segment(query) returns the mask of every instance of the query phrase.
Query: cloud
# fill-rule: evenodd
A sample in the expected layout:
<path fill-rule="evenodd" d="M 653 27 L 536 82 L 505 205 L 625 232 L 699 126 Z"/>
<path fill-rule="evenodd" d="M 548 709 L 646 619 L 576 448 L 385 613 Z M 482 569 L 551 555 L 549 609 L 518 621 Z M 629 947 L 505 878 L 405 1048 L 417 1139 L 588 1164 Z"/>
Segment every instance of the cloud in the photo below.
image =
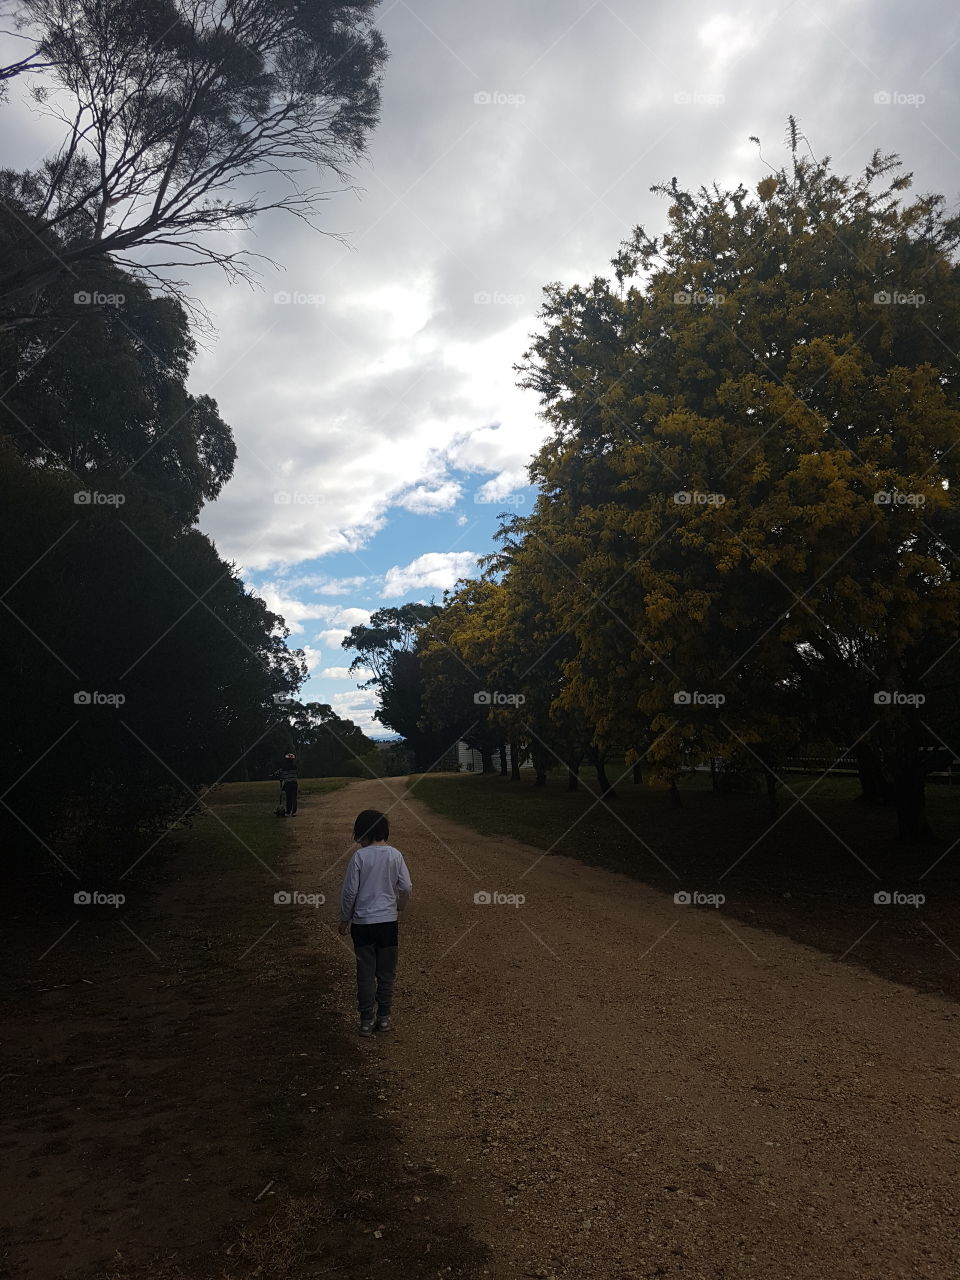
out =
<path fill-rule="evenodd" d="M 486 503 L 495 503 L 509 496 L 518 500 L 515 505 L 520 504 L 519 499 L 526 499 L 526 494 L 517 494 L 517 491 L 529 487 L 529 481 L 526 468 L 520 468 L 501 472 L 490 480 L 481 485 L 474 496 L 476 501 Z"/>
<path fill-rule="evenodd" d="M 724 62 L 742 54 L 756 45 L 759 35 L 757 27 L 751 22 L 737 19 L 729 14 L 715 14 L 697 28 L 697 38 L 704 49 L 718 62 Z"/>
<path fill-rule="evenodd" d="M 544 322 L 537 317 L 544 284 L 589 286 L 637 225 L 658 236 L 667 228 L 668 201 L 650 190 L 653 183 L 755 185 L 768 171 L 748 136 L 760 136 L 766 161 L 790 161 L 782 142 L 787 113 L 797 110 L 815 155 L 832 154 L 839 170 L 858 170 L 875 147 L 902 154 L 919 190 L 954 191 L 960 180 L 954 145 L 955 66 L 938 45 L 935 22 L 903 40 L 903 9 L 889 0 L 813 0 L 776 9 L 734 0 L 714 9 L 698 0 L 654 0 L 643 8 L 569 0 L 491 0 L 479 7 L 420 0 L 384 7 L 375 15 L 389 47 L 382 116 L 358 179 L 364 190 L 334 193 L 321 209 L 321 229 L 344 234 L 348 245 L 279 214 L 268 214 L 233 240 L 285 265 L 279 274 L 267 269 L 261 292 L 238 287 L 212 269 L 193 272 L 188 285 L 216 322 L 217 340 L 202 347 L 190 377 L 191 391 L 213 395 L 240 450 L 235 476 L 199 520 L 223 554 L 247 571 L 268 571 L 297 636 L 312 622 L 341 625 L 300 593 L 345 597 L 385 571 L 398 553 L 363 568 L 363 576 L 298 581 L 295 566 L 338 552 L 365 552 L 399 510 L 413 516 L 451 509 L 457 485 L 501 498 L 551 432 L 535 393 L 518 387 L 515 368 Z M 11 83 L 5 164 L 31 167 L 58 138 L 57 126 L 24 106 L 27 78 Z M 875 103 L 882 89 L 925 94 L 921 109 Z M 276 304 L 280 289 L 324 298 L 315 305 Z M 389 590 L 405 580 L 409 567 L 390 569 Z M 435 544 L 431 529 L 404 557 Z M 480 506 L 467 523 L 491 513 Z"/>
<path fill-rule="evenodd" d="M 315 620 L 342 624 L 345 634 L 352 626 L 364 624 L 369 621 L 370 611 L 354 607 L 303 600 L 296 595 L 288 594 L 289 583 L 273 578 L 261 584 L 255 589 L 270 610 L 283 616 L 293 637 L 304 633 L 306 622 Z"/>
<path fill-rule="evenodd" d="M 397 499 L 397 505 L 415 514 L 430 514 L 447 510 L 455 506 L 462 493 L 462 486 L 457 481 L 450 481 L 432 490 L 422 485 L 416 487 Z"/>
<path fill-rule="evenodd" d="M 307 666 L 308 673 L 311 677 L 316 674 L 316 669 L 322 660 L 322 651 L 306 645 L 302 646 Z"/>
<path fill-rule="evenodd" d="M 353 690 L 355 691 L 334 694 L 330 700 L 330 704 L 338 716 L 352 721 L 366 733 L 381 733 L 389 732 L 376 718 L 377 695 L 372 691 Z"/>
<path fill-rule="evenodd" d="M 374 673 L 371 669 L 359 668 L 352 672 L 347 666 L 328 667 L 317 673 L 318 677 L 323 679 L 346 680 L 357 682 L 363 682 L 372 678 Z"/>
<path fill-rule="evenodd" d="M 357 590 L 365 585 L 369 580 L 367 576 L 332 578 L 327 575 L 313 574 L 290 576 L 284 574 L 277 577 L 276 586 L 285 590 L 298 590 L 307 589 L 319 594 L 341 595 Z"/>
<path fill-rule="evenodd" d="M 321 640 L 325 647 L 340 650 L 341 648 L 341 642 L 349 633 L 349 629 L 329 629 L 320 632 L 317 638 Z"/>
<path fill-rule="evenodd" d="M 459 578 L 471 576 L 476 570 L 476 555 L 472 552 L 431 552 L 423 554 L 405 566 L 394 566 L 387 571 L 381 595 L 385 598 L 395 598 L 423 588 L 435 588 L 441 590 L 450 589 Z"/>
<path fill-rule="evenodd" d="M 222 552 L 247 570 L 274 569 L 332 553 L 361 551 L 386 525 L 390 506 L 426 513 L 448 509 L 456 502 L 461 487 L 447 472 L 451 462 L 441 455 L 446 441 L 479 428 L 476 409 L 457 391 L 462 379 L 437 350 L 420 352 L 409 368 L 371 372 L 371 348 L 377 350 L 375 332 L 365 336 L 353 359 L 341 358 L 339 373 L 330 371 L 320 385 L 302 384 L 298 403 L 278 405 L 272 391 L 252 387 L 243 405 L 232 411 L 229 402 L 221 406 L 235 432 L 240 454 L 234 478 L 217 501 L 205 508 L 203 524 Z M 230 334 L 237 317 L 227 316 L 223 338 L 240 352 L 249 354 L 244 326 Z M 271 439 L 265 440 L 260 429 L 243 425 L 251 416 L 271 423 Z M 278 364 L 268 384 L 295 376 Z M 204 369 L 200 360 L 192 379 L 202 386 Z M 309 369 L 316 360 L 305 352 L 300 357 Z M 297 359 L 295 341 L 286 359 Z M 331 317 L 331 324 L 340 332 L 340 318 Z"/>

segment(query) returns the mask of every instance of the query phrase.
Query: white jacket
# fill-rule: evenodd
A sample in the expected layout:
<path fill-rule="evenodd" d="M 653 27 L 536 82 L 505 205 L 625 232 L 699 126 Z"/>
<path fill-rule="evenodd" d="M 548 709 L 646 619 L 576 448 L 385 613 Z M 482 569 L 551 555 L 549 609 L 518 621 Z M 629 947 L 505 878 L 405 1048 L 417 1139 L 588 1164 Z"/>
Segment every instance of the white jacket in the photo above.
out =
<path fill-rule="evenodd" d="M 398 896 L 403 895 L 404 900 L 412 891 L 412 884 L 408 869 L 400 851 L 388 844 L 376 843 L 360 848 L 354 853 L 347 868 L 340 896 L 340 908 L 341 920 L 357 924 L 370 924 L 396 921 L 398 917 Z"/>

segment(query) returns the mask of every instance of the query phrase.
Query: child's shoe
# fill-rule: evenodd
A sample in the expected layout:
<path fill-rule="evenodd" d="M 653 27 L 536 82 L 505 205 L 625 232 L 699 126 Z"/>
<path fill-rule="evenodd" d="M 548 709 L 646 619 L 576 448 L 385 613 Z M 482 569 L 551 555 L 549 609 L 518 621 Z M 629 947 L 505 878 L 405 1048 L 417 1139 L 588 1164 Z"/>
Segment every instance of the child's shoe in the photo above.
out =
<path fill-rule="evenodd" d="M 380 1032 L 389 1032 L 392 1028 L 392 1023 L 391 1018 L 388 1014 L 387 1016 L 379 1017 L 376 1022 L 376 1030 Z"/>
<path fill-rule="evenodd" d="M 375 1024 L 373 1018 L 362 1018 L 360 1022 L 359 1033 L 362 1036 L 369 1036 L 373 1034 Z"/>

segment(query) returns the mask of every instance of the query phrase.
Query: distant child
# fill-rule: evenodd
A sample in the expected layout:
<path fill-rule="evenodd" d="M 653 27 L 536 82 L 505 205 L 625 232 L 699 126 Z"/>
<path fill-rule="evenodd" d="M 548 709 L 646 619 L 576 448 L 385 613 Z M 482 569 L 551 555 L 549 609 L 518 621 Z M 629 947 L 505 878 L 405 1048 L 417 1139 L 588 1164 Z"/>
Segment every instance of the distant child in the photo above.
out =
<path fill-rule="evenodd" d="M 365 810 L 355 819 L 353 838 L 359 845 L 347 868 L 340 896 L 340 934 L 345 935 L 349 926 L 356 956 L 360 1035 L 369 1036 L 375 1030 L 385 1033 L 391 1029 L 391 1006 L 398 951 L 398 911 L 405 907 L 412 892 L 412 882 L 402 854 L 389 843 L 388 818 L 377 810 Z"/>
<path fill-rule="evenodd" d="M 296 756 L 292 752 L 286 754 L 281 761 L 278 769 L 274 772 L 273 776 L 280 779 L 285 815 L 290 816 L 297 816 L 298 784 L 298 774 Z M 277 816 L 283 816 L 283 809 L 278 807 Z"/>

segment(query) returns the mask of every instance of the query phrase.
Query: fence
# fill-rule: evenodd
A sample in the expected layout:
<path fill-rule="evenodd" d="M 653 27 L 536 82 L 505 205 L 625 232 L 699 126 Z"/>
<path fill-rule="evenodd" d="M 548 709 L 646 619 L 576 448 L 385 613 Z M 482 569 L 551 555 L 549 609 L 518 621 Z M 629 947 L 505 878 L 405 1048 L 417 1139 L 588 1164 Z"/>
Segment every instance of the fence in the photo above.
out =
<path fill-rule="evenodd" d="M 855 758 L 847 757 L 795 757 L 785 761 L 779 771 L 793 773 L 822 775 L 839 777 L 848 776 L 858 776 L 858 765 Z M 942 783 L 949 785 L 960 781 L 960 760 L 955 759 L 947 769 L 930 772 L 927 776 L 927 781 Z"/>

